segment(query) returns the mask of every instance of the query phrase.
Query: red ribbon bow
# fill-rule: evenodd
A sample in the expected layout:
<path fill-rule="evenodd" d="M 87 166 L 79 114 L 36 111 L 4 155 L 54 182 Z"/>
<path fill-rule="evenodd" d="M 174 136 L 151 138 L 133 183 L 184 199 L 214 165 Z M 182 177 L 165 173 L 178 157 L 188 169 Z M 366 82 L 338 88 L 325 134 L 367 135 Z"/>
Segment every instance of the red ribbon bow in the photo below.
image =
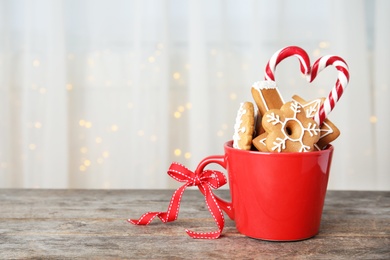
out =
<path fill-rule="evenodd" d="M 187 234 L 192 238 L 211 239 L 215 239 L 219 237 L 222 232 L 224 225 L 224 218 L 223 213 L 213 193 L 211 188 L 217 189 L 227 183 L 225 175 L 219 171 L 209 170 L 202 171 L 201 173 L 193 172 L 182 165 L 177 163 L 172 163 L 167 173 L 174 179 L 180 182 L 184 182 L 186 183 L 175 191 L 171 199 L 167 212 L 149 212 L 144 214 L 137 220 L 130 219 L 127 221 L 135 225 L 148 225 L 157 216 L 164 223 L 173 221 L 177 219 L 182 196 L 185 189 L 190 186 L 197 186 L 205 198 L 206 204 L 218 227 L 218 230 L 213 232 L 194 232 L 186 229 Z"/>

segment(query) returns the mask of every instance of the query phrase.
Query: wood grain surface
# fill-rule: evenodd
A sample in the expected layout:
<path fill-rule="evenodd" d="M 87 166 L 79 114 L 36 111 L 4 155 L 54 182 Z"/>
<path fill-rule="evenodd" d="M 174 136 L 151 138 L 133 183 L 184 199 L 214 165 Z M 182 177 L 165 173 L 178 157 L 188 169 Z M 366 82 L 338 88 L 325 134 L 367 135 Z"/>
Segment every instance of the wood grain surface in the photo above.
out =
<path fill-rule="evenodd" d="M 184 194 L 178 219 L 177 221 L 165 224 L 156 219 L 148 226 L 134 226 L 126 222 L 126 218 L 137 218 L 147 211 L 166 211 L 173 190 L 51 190 L 29 189 L 0 189 L 0 259 L 218 259 L 390 259 L 390 192 L 368 191 L 328 191 L 319 234 L 311 239 L 294 242 L 270 242 L 248 238 L 242 235 L 236 230 L 234 222 L 226 216 L 223 234 L 218 240 L 200 240 L 192 239 L 184 232 L 187 228 L 196 231 L 214 231 L 216 226 L 206 207 L 203 196 L 196 190 L 187 190 Z M 216 191 L 221 197 L 229 198 L 228 190 Z"/>

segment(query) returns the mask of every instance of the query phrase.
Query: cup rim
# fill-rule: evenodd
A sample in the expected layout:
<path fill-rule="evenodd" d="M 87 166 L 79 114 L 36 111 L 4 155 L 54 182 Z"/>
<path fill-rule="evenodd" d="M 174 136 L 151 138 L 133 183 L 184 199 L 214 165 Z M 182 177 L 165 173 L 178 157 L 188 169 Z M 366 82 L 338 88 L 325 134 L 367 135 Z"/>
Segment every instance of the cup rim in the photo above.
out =
<path fill-rule="evenodd" d="M 282 153 L 272 152 L 266 152 L 250 150 L 242 150 L 234 148 L 233 147 L 233 140 L 231 140 L 224 143 L 224 148 L 234 150 L 235 152 L 242 153 L 259 154 L 273 156 L 298 156 L 296 155 L 303 156 L 309 156 L 332 152 L 334 149 L 333 145 L 330 144 L 329 143 L 325 149 L 319 151 L 305 152 L 286 152 Z"/>

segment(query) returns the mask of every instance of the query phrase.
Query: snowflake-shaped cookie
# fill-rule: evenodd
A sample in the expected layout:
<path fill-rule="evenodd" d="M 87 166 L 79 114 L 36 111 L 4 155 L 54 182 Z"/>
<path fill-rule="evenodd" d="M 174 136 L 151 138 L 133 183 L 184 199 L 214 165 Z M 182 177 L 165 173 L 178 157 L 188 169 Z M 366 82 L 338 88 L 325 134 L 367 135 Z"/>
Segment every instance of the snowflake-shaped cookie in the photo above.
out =
<path fill-rule="evenodd" d="M 268 134 L 265 143 L 269 151 L 280 152 L 306 152 L 313 151 L 314 144 L 320 139 L 320 129 L 316 122 L 312 118 L 308 118 L 301 104 L 296 101 L 286 102 L 280 109 L 271 109 L 265 113 L 262 120 L 262 124 L 265 130 Z"/>

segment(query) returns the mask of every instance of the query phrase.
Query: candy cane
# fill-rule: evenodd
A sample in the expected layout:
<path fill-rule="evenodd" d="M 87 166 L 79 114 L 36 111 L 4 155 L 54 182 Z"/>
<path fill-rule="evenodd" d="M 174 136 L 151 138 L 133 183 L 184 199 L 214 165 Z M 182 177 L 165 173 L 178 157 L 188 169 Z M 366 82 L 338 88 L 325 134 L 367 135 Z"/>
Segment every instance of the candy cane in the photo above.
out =
<path fill-rule="evenodd" d="M 309 76 L 310 72 L 310 59 L 306 51 L 299 47 L 295 46 L 289 46 L 278 51 L 273 55 L 267 64 L 265 70 L 265 80 L 268 80 L 275 81 L 275 77 L 274 72 L 275 74 L 276 66 L 283 60 L 291 56 L 294 56 L 298 58 L 300 63 L 301 71 L 304 75 Z"/>
<path fill-rule="evenodd" d="M 322 57 L 316 61 L 313 65 L 311 70 L 310 81 L 311 83 L 315 79 L 319 72 L 320 72 L 329 65 L 333 65 L 338 71 L 338 78 L 332 90 L 327 97 L 324 102 L 320 107 L 314 117 L 314 119 L 320 126 L 334 108 L 336 104 L 342 95 L 349 82 L 349 73 L 348 66 L 344 60 L 340 57 L 331 55 L 327 55 Z"/>
<path fill-rule="evenodd" d="M 349 73 L 348 66 L 344 60 L 337 56 L 330 55 L 324 56 L 317 60 L 311 68 L 310 64 L 310 60 L 307 53 L 302 48 L 295 46 L 289 46 L 278 51 L 274 54 L 266 65 L 265 74 L 265 80 L 275 81 L 275 77 L 274 73 L 278 64 L 287 57 L 294 56 L 299 58 L 301 71 L 306 77 L 309 82 L 312 82 L 321 71 L 329 65 L 333 65 L 338 71 L 338 78 L 332 90 L 313 118 L 320 126 L 334 108 L 337 102 L 342 95 L 349 81 Z"/>

